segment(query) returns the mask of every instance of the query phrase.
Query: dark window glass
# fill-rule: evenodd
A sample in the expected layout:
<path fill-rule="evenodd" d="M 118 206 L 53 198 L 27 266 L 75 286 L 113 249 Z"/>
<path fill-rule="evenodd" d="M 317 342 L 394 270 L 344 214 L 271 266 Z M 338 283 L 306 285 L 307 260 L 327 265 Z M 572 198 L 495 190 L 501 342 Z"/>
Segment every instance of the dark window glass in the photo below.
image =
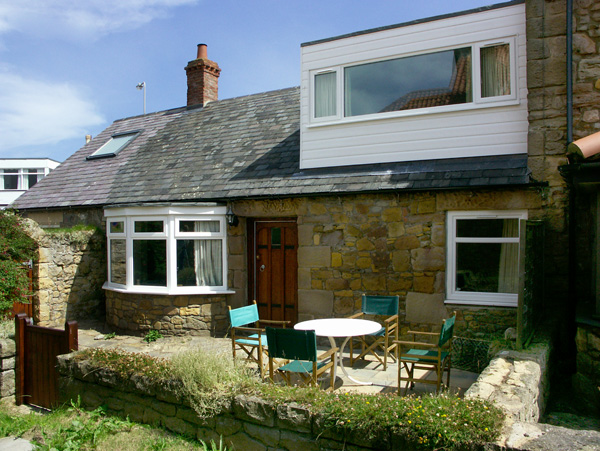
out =
<path fill-rule="evenodd" d="M 135 221 L 135 233 L 162 233 L 164 230 L 164 225 L 163 221 Z"/>
<path fill-rule="evenodd" d="M 177 240 L 177 286 L 223 286 L 222 240 Z"/>
<path fill-rule="evenodd" d="M 472 102 L 471 49 L 470 47 L 365 64 L 344 68 L 344 113 L 346 117 L 384 112 L 422 108 Z"/>
<path fill-rule="evenodd" d="M 166 240 L 133 240 L 134 285 L 160 286 L 166 286 L 167 277 L 166 264 Z"/>
<path fill-rule="evenodd" d="M 126 239 L 112 239 L 110 242 L 110 266 L 111 270 L 110 277 L 110 282 L 126 285 Z"/>

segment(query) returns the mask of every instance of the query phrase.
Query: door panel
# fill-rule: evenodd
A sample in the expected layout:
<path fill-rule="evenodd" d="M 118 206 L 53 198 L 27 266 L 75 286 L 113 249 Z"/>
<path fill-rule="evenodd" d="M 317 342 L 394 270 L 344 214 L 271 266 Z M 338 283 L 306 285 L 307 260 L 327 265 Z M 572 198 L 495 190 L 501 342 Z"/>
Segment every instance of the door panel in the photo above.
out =
<path fill-rule="evenodd" d="M 254 253 L 251 260 L 254 264 L 253 273 L 253 290 L 250 290 L 258 304 L 260 317 L 264 319 L 281 320 L 288 320 L 293 323 L 297 323 L 297 223 L 290 221 L 272 221 L 262 220 L 254 222 Z"/>

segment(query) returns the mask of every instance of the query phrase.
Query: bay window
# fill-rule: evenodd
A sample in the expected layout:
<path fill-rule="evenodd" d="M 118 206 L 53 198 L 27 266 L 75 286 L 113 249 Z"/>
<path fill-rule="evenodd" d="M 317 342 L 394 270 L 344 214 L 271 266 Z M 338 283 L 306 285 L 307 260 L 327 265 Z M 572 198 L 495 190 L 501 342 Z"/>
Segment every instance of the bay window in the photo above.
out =
<path fill-rule="evenodd" d="M 225 207 L 165 207 L 161 208 L 139 207 L 106 209 L 108 247 L 108 280 L 104 288 L 120 291 L 177 294 L 205 293 L 226 290 L 226 232 Z"/>
<path fill-rule="evenodd" d="M 448 248 L 447 271 L 447 303 L 507 306 L 517 306 L 519 281 L 519 259 L 523 257 L 519 255 L 520 243 L 520 220 L 528 218 L 525 211 L 478 211 L 474 212 L 449 212 L 447 218 Z"/>
<path fill-rule="evenodd" d="M 516 102 L 515 49 L 515 38 L 508 38 L 497 42 L 484 42 L 424 53 L 353 64 L 342 65 L 312 72 L 312 122 L 344 121 L 348 118 L 386 114 L 386 116 L 420 114 L 436 108 L 440 111 L 450 111 L 494 105 L 501 101 Z"/>

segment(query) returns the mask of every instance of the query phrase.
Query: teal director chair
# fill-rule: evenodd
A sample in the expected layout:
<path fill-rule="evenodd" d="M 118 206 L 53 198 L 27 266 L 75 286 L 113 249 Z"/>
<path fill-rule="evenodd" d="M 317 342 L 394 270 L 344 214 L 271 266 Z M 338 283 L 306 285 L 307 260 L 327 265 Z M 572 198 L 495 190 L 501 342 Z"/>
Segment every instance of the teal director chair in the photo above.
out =
<path fill-rule="evenodd" d="M 356 337 L 362 346 L 362 350 L 358 356 L 354 358 L 354 339 L 350 339 L 350 362 L 352 366 L 356 360 L 363 358 L 368 354 L 372 354 L 383 366 L 384 371 L 387 369 L 388 357 L 397 360 L 396 354 L 397 346 L 395 342 L 398 338 L 399 323 L 398 320 L 399 296 L 367 295 L 362 294 L 362 301 L 361 312 L 354 314 L 348 318 L 367 319 L 381 319 L 382 326 L 380 330 L 370 335 Z M 378 351 L 382 353 L 382 357 L 378 353 Z"/>
<path fill-rule="evenodd" d="M 246 360 L 257 363 L 260 373 L 262 379 L 265 374 L 265 370 L 263 361 L 263 357 L 267 352 L 267 339 L 265 333 L 265 329 L 260 327 L 261 324 L 267 324 L 278 325 L 284 328 L 291 323 L 288 321 L 266 320 L 260 320 L 256 300 L 252 304 L 232 310 L 229 305 L 229 316 L 231 327 L 232 350 L 234 359 L 236 358 L 236 352 L 239 350 L 244 352 Z"/>

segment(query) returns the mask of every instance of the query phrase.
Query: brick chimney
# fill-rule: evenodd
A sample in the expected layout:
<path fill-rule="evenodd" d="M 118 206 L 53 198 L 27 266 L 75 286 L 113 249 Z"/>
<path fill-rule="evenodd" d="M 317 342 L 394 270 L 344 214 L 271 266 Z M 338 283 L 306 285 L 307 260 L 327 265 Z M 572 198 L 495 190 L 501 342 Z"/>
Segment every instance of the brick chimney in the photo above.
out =
<path fill-rule="evenodd" d="M 198 105 L 205 106 L 208 102 L 218 100 L 218 79 L 221 70 L 216 62 L 211 61 L 207 57 L 207 48 L 206 44 L 198 44 L 197 54 L 197 58 L 189 62 L 185 68 L 187 76 L 187 106 Z"/>

